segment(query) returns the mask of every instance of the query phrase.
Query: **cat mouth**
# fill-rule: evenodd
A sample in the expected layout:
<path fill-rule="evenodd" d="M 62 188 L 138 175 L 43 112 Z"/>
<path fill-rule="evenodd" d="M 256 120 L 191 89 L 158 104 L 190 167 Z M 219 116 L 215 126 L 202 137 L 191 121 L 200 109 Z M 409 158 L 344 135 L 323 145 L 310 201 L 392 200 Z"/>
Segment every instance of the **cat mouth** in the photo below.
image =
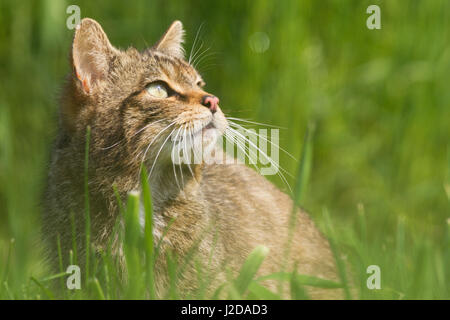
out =
<path fill-rule="evenodd" d="M 214 124 L 214 120 L 212 120 L 205 125 L 199 129 L 195 132 L 193 134 L 194 136 L 198 134 L 202 134 L 209 130 L 213 129 L 217 129 L 216 125 Z"/>
<path fill-rule="evenodd" d="M 211 130 L 217 130 L 217 127 L 213 120 L 211 120 L 211 121 L 189 134 L 191 137 L 195 137 L 199 135 L 203 135 L 205 133 L 210 131 Z M 183 135 L 178 135 L 176 134 L 172 136 L 172 141 L 175 142 L 179 142 L 183 140 Z"/>
<path fill-rule="evenodd" d="M 213 128 L 215 129 L 216 127 L 213 121 L 211 120 L 207 125 L 203 127 L 202 131 L 208 130 L 209 129 L 213 129 Z"/>

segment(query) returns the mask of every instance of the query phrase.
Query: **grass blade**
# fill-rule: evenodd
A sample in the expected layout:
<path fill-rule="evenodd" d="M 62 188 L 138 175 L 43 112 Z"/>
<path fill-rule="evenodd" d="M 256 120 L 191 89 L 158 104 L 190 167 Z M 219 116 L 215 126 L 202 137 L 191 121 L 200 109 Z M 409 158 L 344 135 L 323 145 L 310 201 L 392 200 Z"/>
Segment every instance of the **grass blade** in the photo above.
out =
<path fill-rule="evenodd" d="M 267 247 L 262 246 L 258 246 L 252 251 L 246 260 L 241 268 L 240 272 L 234 283 L 237 291 L 240 295 L 244 294 L 251 282 L 254 278 L 260 266 L 267 255 L 269 250 Z"/>
<path fill-rule="evenodd" d="M 86 137 L 85 153 L 84 174 L 84 181 L 85 203 L 85 243 L 86 241 L 85 248 L 86 251 L 85 256 L 85 274 L 86 276 L 85 281 L 88 285 L 89 276 L 90 250 L 91 236 L 90 213 L 89 189 L 88 184 L 88 176 L 89 154 L 89 148 L 90 142 L 91 130 L 90 126 L 87 126 Z"/>
<path fill-rule="evenodd" d="M 309 286 L 327 289 L 343 288 L 343 285 L 337 282 L 330 280 L 307 275 L 296 274 L 296 280 L 299 284 Z M 261 282 L 259 281 L 272 280 L 287 281 L 291 281 L 292 277 L 291 273 L 285 272 L 277 272 L 272 274 L 256 278 L 256 281 Z"/>
<path fill-rule="evenodd" d="M 132 299 L 138 298 L 139 296 L 141 281 L 140 275 L 142 274 L 140 264 L 139 252 L 141 247 L 141 233 L 139 221 L 139 192 L 133 191 L 128 194 L 127 207 L 125 218 L 125 230 L 124 249 L 128 278 L 128 287 L 127 296 Z"/>
<path fill-rule="evenodd" d="M 345 297 L 348 301 L 352 299 L 350 291 L 348 284 L 346 269 L 345 264 L 341 257 L 336 245 L 335 238 L 335 233 L 327 210 L 324 207 L 323 214 L 327 231 L 328 238 L 331 250 L 335 259 L 339 277 L 343 286 Z"/>
<path fill-rule="evenodd" d="M 30 278 L 45 294 L 50 300 L 54 300 L 54 296 L 52 292 L 48 289 L 39 281 L 35 278 L 34 277 L 30 277 Z"/>
<path fill-rule="evenodd" d="M 167 263 L 167 271 L 169 279 L 169 289 L 168 293 L 169 299 L 178 299 L 177 290 L 177 269 L 178 269 L 175 255 L 170 251 L 167 251 L 166 257 Z"/>
<path fill-rule="evenodd" d="M 252 281 L 248 287 L 249 296 L 246 298 L 251 299 L 272 300 L 282 300 L 281 296 L 275 293 L 268 289 L 264 286 L 254 281 Z"/>
<path fill-rule="evenodd" d="M 310 300 L 310 298 L 303 286 L 302 282 L 299 278 L 297 272 L 297 265 L 294 266 L 294 271 L 292 274 L 290 281 L 290 287 L 291 299 L 296 300 Z"/>
<path fill-rule="evenodd" d="M 97 278 L 95 277 L 93 281 L 94 287 L 96 291 L 97 295 L 100 300 L 105 300 L 105 296 L 103 291 Z"/>
<path fill-rule="evenodd" d="M 297 169 L 296 183 L 294 189 L 293 199 L 294 201 L 294 208 L 300 205 L 310 174 L 312 165 L 312 159 L 313 149 L 312 139 L 314 131 L 314 125 L 308 125 L 304 138 L 304 141 L 302 149 L 301 154 L 298 170 Z M 295 212 L 297 210 L 292 210 Z"/>
<path fill-rule="evenodd" d="M 144 244 L 146 256 L 146 274 L 149 293 L 150 299 L 155 299 L 156 297 L 155 281 L 154 276 L 155 250 L 154 250 L 153 227 L 153 212 L 151 191 L 149 186 L 148 179 L 147 171 L 145 167 L 146 166 L 142 166 L 141 173 L 141 180 L 142 196 L 144 208 L 145 216 L 144 239 Z"/>

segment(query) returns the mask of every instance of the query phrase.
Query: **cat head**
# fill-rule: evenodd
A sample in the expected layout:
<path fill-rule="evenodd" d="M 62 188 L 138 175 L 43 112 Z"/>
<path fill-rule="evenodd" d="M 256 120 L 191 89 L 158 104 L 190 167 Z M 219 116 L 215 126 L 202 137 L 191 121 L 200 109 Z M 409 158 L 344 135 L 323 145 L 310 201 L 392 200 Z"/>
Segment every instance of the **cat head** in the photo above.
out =
<path fill-rule="evenodd" d="M 205 90 L 205 83 L 195 68 L 184 59 L 184 50 L 182 46 L 184 33 L 182 22 L 174 21 L 155 45 L 143 51 L 132 48 L 121 50 L 114 47 L 99 24 L 92 19 L 84 18 L 77 27 L 72 44 L 71 61 L 73 70 L 62 101 L 61 118 L 61 126 L 70 139 L 83 139 L 88 124 L 92 129 L 91 151 L 96 152 L 110 152 L 109 150 L 119 150 L 131 159 L 153 163 L 159 155 L 161 160 L 174 152 L 211 148 L 227 127 L 227 121 L 219 106 L 219 99 Z"/>

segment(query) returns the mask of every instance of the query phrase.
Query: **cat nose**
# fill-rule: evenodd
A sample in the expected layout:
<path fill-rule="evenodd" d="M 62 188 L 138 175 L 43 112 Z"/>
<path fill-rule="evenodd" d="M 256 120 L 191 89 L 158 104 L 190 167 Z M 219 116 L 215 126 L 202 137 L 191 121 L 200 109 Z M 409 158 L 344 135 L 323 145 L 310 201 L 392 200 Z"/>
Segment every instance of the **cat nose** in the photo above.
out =
<path fill-rule="evenodd" d="M 217 110 L 219 102 L 219 100 L 217 97 L 208 95 L 206 95 L 202 97 L 201 104 L 210 109 L 211 113 L 213 113 L 214 114 Z"/>

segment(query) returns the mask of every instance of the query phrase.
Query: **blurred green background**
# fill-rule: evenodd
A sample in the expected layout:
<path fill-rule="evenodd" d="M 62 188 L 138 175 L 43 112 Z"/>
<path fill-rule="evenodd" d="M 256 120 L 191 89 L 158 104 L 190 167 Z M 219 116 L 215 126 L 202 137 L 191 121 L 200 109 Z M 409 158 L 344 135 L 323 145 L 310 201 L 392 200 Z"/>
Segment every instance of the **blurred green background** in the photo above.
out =
<path fill-rule="evenodd" d="M 64 77 L 70 70 L 68 57 L 73 31 L 66 27 L 67 5 L 76 4 L 81 8 L 81 17 L 91 17 L 100 22 L 114 45 L 121 48 L 132 46 L 142 49 L 153 44 L 174 19 L 182 20 L 187 31 L 186 48 L 188 55 L 197 31 L 204 50 L 209 48 L 198 67 L 207 83 L 207 90 L 220 97 L 222 108 L 227 115 L 287 127 L 280 132 L 281 146 L 297 157 L 300 153 L 307 124 L 314 126 L 312 167 L 303 205 L 320 225 L 324 208 L 328 210 L 337 231 L 340 247 L 352 257 L 358 237 L 358 220 L 363 214 L 368 222 L 363 254 L 357 253 L 361 262 L 381 265 L 388 273 L 381 282 L 398 294 L 387 297 L 449 298 L 449 251 L 448 220 L 450 216 L 450 1 L 216 1 L 13 1 L 1 0 L 0 5 L 0 277 L 18 292 L 29 276 L 42 270 L 39 261 L 40 200 L 45 182 L 51 144 L 57 125 L 58 96 Z M 382 30 L 368 30 L 366 8 L 372 4 L 380 5 Z M 298 164 L 282 153 L 281 166 L 295 175 Z M 282 188 L 286 189 L 280 179 L 270 178 Z M 8 254 L 12 237 L 15 249 Z"/>

